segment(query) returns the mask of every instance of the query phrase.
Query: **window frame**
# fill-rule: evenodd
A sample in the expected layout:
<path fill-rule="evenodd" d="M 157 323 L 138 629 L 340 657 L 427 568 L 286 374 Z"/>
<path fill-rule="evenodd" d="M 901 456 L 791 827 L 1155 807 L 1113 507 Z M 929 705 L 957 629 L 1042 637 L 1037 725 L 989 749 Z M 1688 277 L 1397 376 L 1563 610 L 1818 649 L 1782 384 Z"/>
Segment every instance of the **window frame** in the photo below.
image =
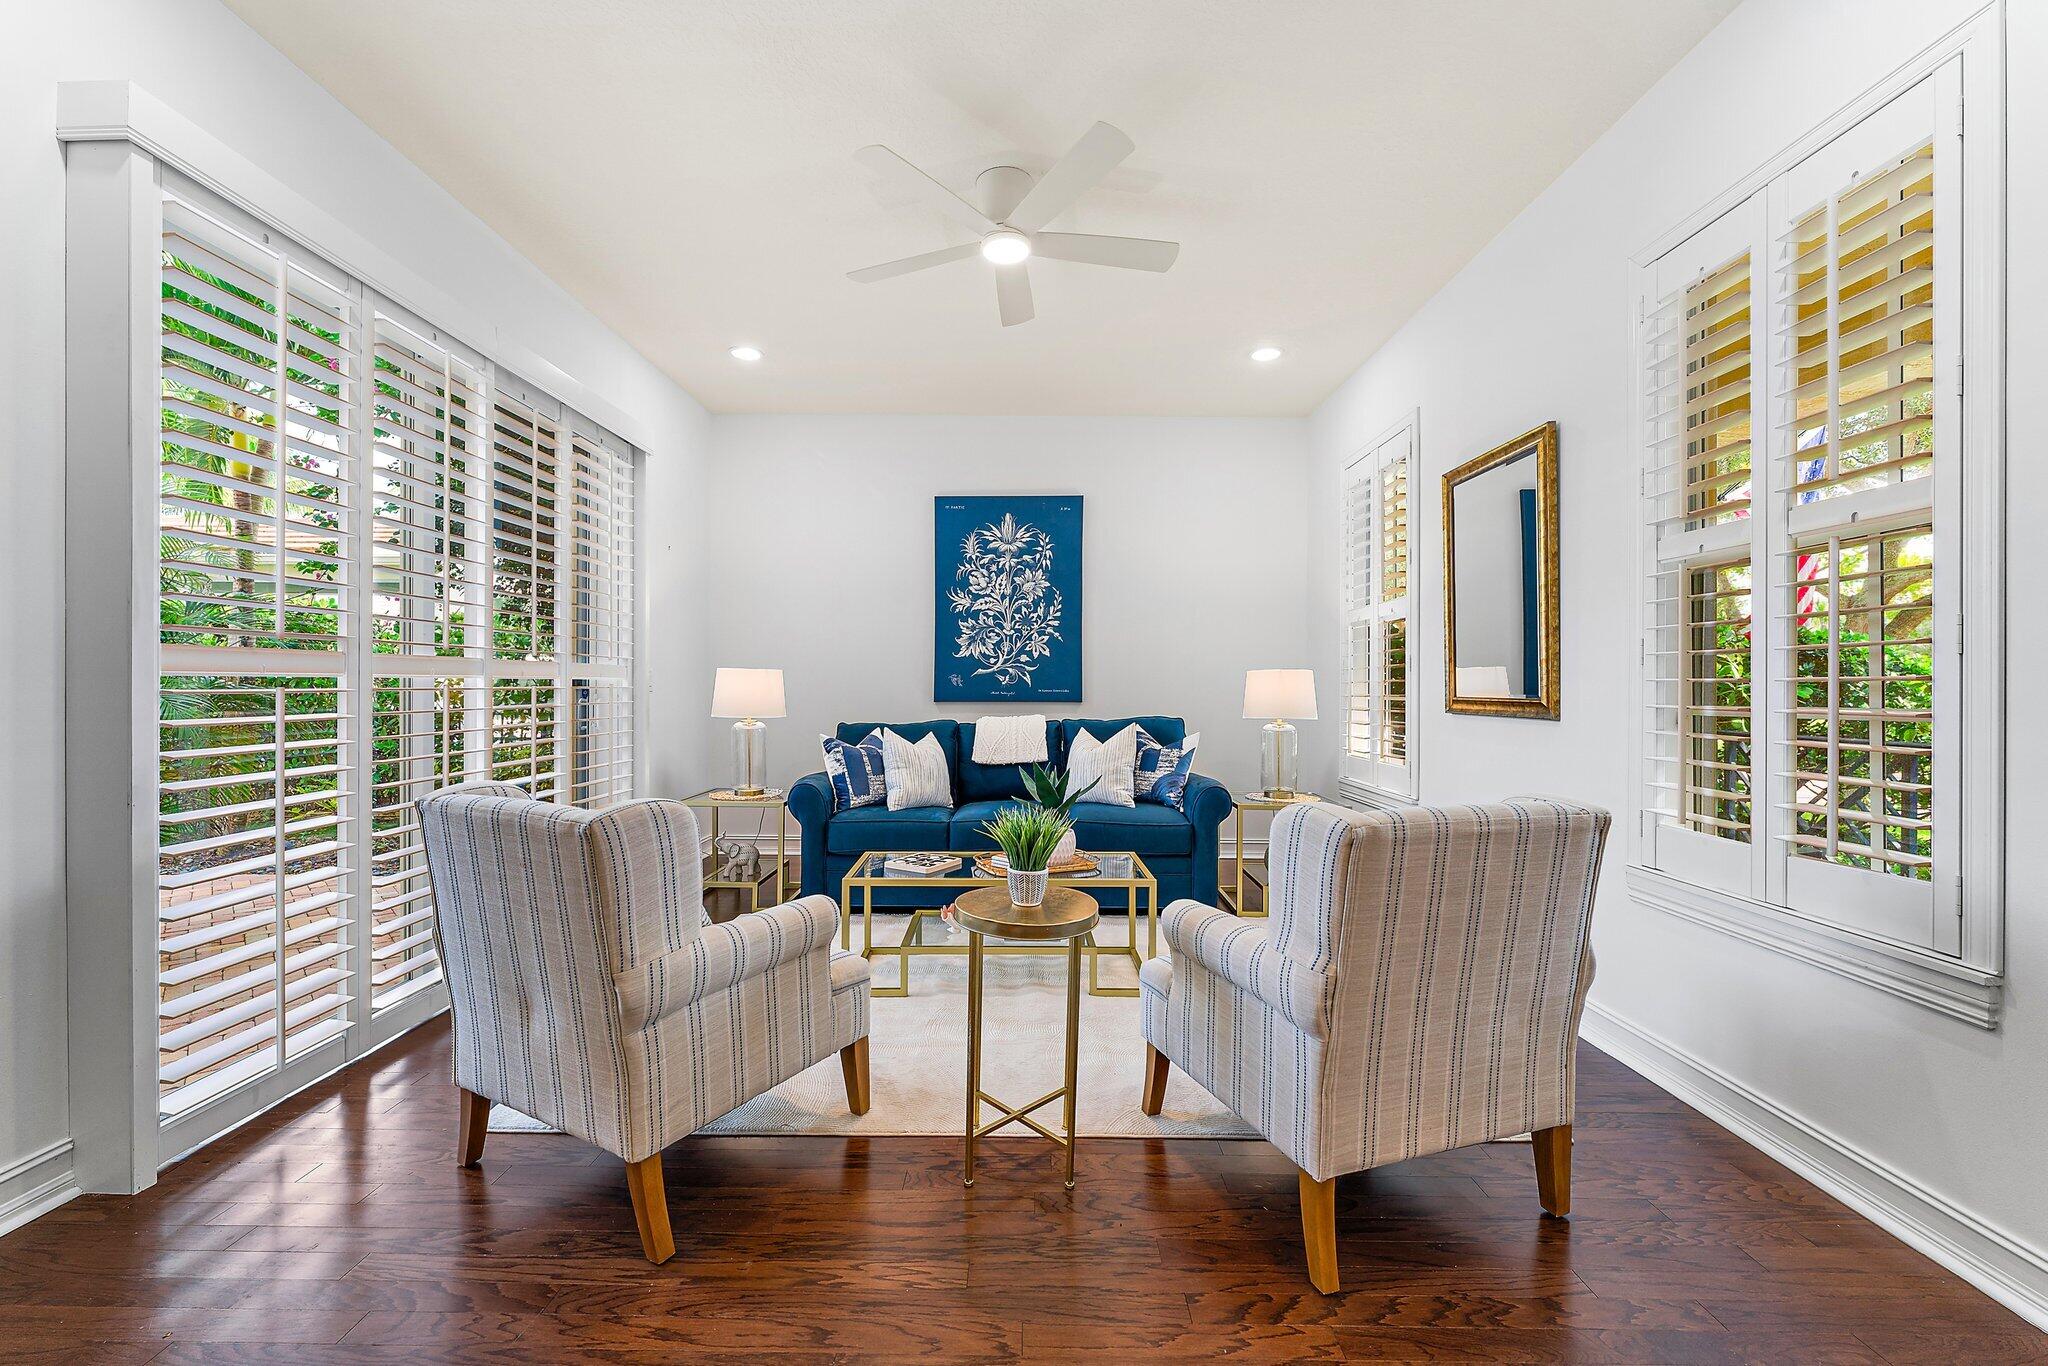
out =
<path fill-rule="evenodd" d="M 1650 685 L 1657 623 L 1649 591 L 1638 595 L 1643 645 L 1631 746 L 1641 799 L 1628 829 L 1630 890 L 1650 905 L 1989 1029 L 1998 1023 L 2003 974 L 2004 496 L 2005 461 L 2003 87 L 1997 24 L 1979 15 L 1636 254 L 1630 378 L 1639 433 L 1652 415 L 1642 371 L 1646 328 L 1659 299 L 1657 267 L 1675 252 L 1714 237 L 1748 245 L 1756 282 L 1777 267 L 1784 178 L 1927 81 L 1954 80 L 1935 94 L 1936 136 L 1961 136 L 1951 175 L 1937 175 L 1936 192 L 1959 210 L 1948 247 L 1959 254 L 1946 300 L 1937 292 L 1937 307 L 1959 316 L 1954 387 L 1936 389 L 1937 416 L 1944 401 L 1955 410 L 1957 439 L 1937 456 L 1935 575 L 1951 589 L 1937 615 L 1937 715 L 1946 719 L 1936 750 L 1954 771 L 1948 810 L 1950 875 L 1936 891 L 1938 913 L 1954 908 L 1954 938 L 1917 943 L 1787 904 L 1787 857 L 1772 858 L 1776 831 L 1763 811 L 1782 803 L 1781 773 L 1761 771 L 1776 737 L 1765 685 L 1753 689 L 1756 830 L 1734 877 L 1725 876 L 1729 859 L 1701 849 L 1698 863 L 1663 856 L 1672 826 L 1657 821 L 1646 779 L 1654 726 Z M 1756 440 L 1771 443 L 1753 462 L 1759 495 L 1741 551 L 1754 566 L 1794 543 L 1783 489 L 1763 491 L 1761 480 L 1791 435 L 1781 428 L 1779 359 L 1766 335 L 1781 321 L 1769 304 L 1752 312 L 1753 374 L 1768 397 L 1753 404 Z M 1640 519 L 1641 583 L 1649 584 L 1660 566 L 1655 528 Z M 1686 563 L 1703 565 L 1730 552 L 1706 535 Z M 1762 684 L 1764 651 L 1783 642 L 1759 642 L 1751 659 Z M 1752 581 L 1758 604 L 1774 591 L 1760 573 Z M 1798 540 L 1813 538 L 1808 514 L 1799 517 Z M 1696 846 L 1734 843 L 1694 833 Z"/>
<path fill-rule="evenodd" d="M 1413 410 L 1352 454 L 1341 470 L 1338 489 L 1339 533 L 1338 560 L 1340 665 L 1337 740 L 1340 796 L 1368 804 L 1413 803 L 1419 791 L 1418 735 L 1413 646 L 1418 565 L 1413 550 L 1419 456 L 1419 411 Z M 1403 759 L 1396 761 L 1351 751 L 1354 631 L 1359 624 L 1369 624 L 1372 632 L 1366 693 L 1375 718 L 1369 724 L 1375 749 L 1379 746 L 1379 706 L 1383 695 L 1386 623 L 1397 619 L 1404 624 L 1406 657 L 1402 713 Z M 1385 567 L 1382 558 L 1386 532 L 1382 503 L 1386 466 L 1396 460 L 1406 460 L 1407 544 L 1404 569 L 1405 591 L 1398 597 L 1383 597 Z M 1362 480 L 1370 484 L 1371 558 L 1364 578 L 1370 587 L 1369 601 L 1361 604 L 1353 601 L 1350 512 L 1352 487 Z"/>
<path fill-rule="evenodd" d="M 163 1166 L 446 1009 L 446 988 L 420 992 L 375 1011 L 367 987 L 372 961 L 367 777 L 372 767 L 367 678 L 395 657 L 369 653 L 368 535 L 370 398 L 357 393 L 360 420 L 347 421 L 348 579 L 336 594 L 347 637 L 299 661 L 218 659 L 227 650 L 160 646 L 159 583 L 162 232 L 166 191 L 245 237 L 288 246 L 291 255 L 347 281 L 356 310 L 356 356 L 369 355 L 371 306 L 446 319 L 441 335 L 477 342 L 495 376 L 538 374 L 580 431 L 624 455 L 634 494 L 645 481 L 642 424 L 510 336 L 494 315 L 465 306 L 136 86 L 117 82 L 59 83 L 55 132 L 66 153 L 66 397 L 80 416 L 67 426 L 65 452 L 68 614 L 66 764 L 68 977 L 72 1011 L 75 1171 L 84 1190 L 132 1193 L 149 1185 Z M 341 873 L 354 924 L 346 930 L 354 987 L 349 1028 L 167 1119 L 158 1112 L 158 693 L 165 677 L 201 666 L 222 674 L 347 677 L 353 694 L 341 739 L 364 782 L 349 789 L 355 853 Z M 519 660 L 519 667 L 606 680 L 635 738 L 645 736 L 644 650 L 594 666 L 573 660 L 564 644 L 551 665 Z M 635 642 L 645 642 L 643 570 L 620 606 Z M 637 558 L 647 542 L 638 517 L 621 534 Z M 436 673 L 429 657 L 404 673 Z M 565 688 L 556 709 L 571 719 Z"/>

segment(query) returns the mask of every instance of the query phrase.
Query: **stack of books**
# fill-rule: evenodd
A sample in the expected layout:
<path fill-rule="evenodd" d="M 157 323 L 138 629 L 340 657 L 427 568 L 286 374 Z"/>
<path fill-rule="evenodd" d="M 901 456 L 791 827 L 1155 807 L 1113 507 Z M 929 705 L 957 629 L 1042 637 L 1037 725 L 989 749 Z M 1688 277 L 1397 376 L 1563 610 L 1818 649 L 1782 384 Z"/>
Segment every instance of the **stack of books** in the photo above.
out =
<path fill-rule="evenodd" d="M 964 864 L 960 857 L 943 853 L 907 853 L 894 855 L 884 860 L 882 870 L 884 877 L 925 877 L 940 876 L 958 869 Z"/>

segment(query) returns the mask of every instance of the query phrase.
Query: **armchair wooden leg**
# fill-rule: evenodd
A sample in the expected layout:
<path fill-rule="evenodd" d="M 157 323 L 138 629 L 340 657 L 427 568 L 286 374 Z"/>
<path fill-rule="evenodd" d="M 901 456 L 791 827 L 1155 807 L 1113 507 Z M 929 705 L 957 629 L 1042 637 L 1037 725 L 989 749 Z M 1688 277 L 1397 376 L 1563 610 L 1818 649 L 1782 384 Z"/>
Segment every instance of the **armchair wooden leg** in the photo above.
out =
<path fill-rule="evenodd" d="M 1146 1070 L 1141 1105 L 1142 1112 L 1148 1116 L 1156 1116 L 1161 1113 L 1169 1066 L 1169 1059 L 1149 1042 L 1146 1047 Z"/>
<path fill-rule="evenodd" d="M 1571 1165 L 1572 1127 L 1568 1124 L 1532 1131 L 1532 1143 L 1541 1207 L 1552 1216 L 1563 1217 L 1569 1214 L 1571 1201 L 1570 1170 Z"/>
<path fill-rule="evenodd" d="M 1325 1294 L 1336 1293 L 1340 1287 L 1336 1249 L 1335 1208 L 1336 1177 L 1318 1181 L 1303 1170 L 1298 1170 L 1298 1186 L 1305 1247 L 1310 1281 L 1318 1291 Z"/>
<path fill-rule="evenodd" d="M 870 1105 L 869 1038 L 861 1037 L 839 1052 L 849 1109 L 856 1116 L 867 1114 Z"/>
<path fill-rule="evenodd" d="M 663 1263 L 674 1254 L 674 1245 L 663 1183 L 661 1154 L 657 1153 L 643 1160 L 626 1164 L 629 1193 L 645 1256 L 653 1264 Z"/>
<path fill-rule="evenodd" d="M 488 1098 L 458 1087 L 458 1165 L 463 1168 L 473 1168 L 479 1165 L 488 1132 L 488 1121 L 492 1105 Z"/>

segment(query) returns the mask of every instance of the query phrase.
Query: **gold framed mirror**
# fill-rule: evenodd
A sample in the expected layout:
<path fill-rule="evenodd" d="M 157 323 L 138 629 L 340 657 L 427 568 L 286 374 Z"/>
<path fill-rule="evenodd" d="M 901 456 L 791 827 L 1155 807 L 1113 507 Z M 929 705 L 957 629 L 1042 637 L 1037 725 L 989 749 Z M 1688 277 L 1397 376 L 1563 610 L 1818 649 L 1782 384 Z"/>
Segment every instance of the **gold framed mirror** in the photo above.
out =
<path fill-rule="evenodd" d="M 1548 422 L 1449 471 L 1443 477 L 1444 630 L 1446 711 L 1454 713 L 1560 719 L 1559 668 L 1558 438 L 1556 422 Z"/>

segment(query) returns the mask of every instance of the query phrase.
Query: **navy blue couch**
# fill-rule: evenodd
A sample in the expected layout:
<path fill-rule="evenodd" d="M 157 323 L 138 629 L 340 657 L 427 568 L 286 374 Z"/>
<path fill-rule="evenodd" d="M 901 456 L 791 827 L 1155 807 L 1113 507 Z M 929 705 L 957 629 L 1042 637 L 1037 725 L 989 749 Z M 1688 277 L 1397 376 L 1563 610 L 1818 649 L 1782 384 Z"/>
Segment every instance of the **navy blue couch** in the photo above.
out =
<path fill-rule="evenodd" d="M 889 811 L 883 804 L 836 812 L 830 782 L 822 772 L 806 776 L 792 787 L 787 803 L 801 827 L 801 893 L 841 896 L 842 880 L 860 854 L 875 850 L 977 852 L 995 848 L 978 828 L 1004 806 L 1024 799 L 1023 765 L 978 765 L 972 759 L 975 724 L 936 720 L 909 724 L 845 723 L 836 727 L 839 739 L 854 743 L 883 724 L 912 742 L 933 734 L 946 749 L 956 805 L 951 809 L 934 807 Z M 1129 808 L 1082 802 L 1073 809 L 1078 846 L 1087 851 L 1135 851 L 1159 880 L 1159 909 L 1183 897 L 1217 905 L 1219 827 L 1234 807 L 1228 789 L 1213 779 L 1195 773 L 1186 787 L 1184 811 L 1144 800 Z M 1047 722 L 1049 765 L 1061 770 L 1069 747 L 1083 729 L 1104 741 L 1134 721 L 1162 744 L 1178 744 L 1186 734 L 1183 720 L 1170 717 L 1139 717 L 1114 720 L 1058 719 Z M 958 890 L 936 885 L 876 891 L 876 906 L 935 906 L 949 903 Z M 1106 910 L 1126 907 L 1123 891 L 1104 887 L 1098 897 Z"/>

